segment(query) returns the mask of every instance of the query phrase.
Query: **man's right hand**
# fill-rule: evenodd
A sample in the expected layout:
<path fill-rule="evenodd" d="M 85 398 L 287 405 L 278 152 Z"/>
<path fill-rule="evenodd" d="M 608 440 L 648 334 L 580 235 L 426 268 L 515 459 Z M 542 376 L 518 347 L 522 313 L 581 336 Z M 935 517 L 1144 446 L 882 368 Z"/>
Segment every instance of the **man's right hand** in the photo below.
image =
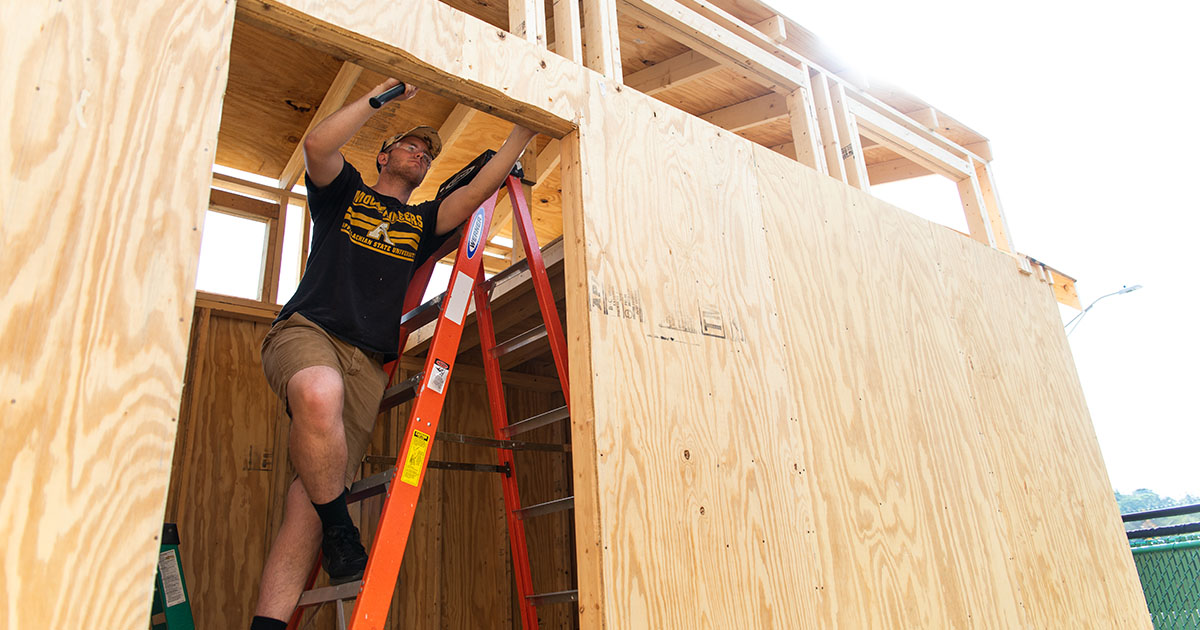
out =
<path fill-rule="evenodd" d="M 377 111 L 369 106 L 368 99 L 373 97 L 400 83 L 396 78 L 389 78 L 358 99 L 344 106 L 314 127 L 303 140 L 303 150 L 307 174 L 312 183 L 319 188 L 329 185 L 342 170 L 344 159 L 340 152 L 341 148 L 352 139 L 362 126 Z M 403 94 L 390 102 L 398 102 L 413 98 L 418 92 L 418 88 L 410 84 Z"/>

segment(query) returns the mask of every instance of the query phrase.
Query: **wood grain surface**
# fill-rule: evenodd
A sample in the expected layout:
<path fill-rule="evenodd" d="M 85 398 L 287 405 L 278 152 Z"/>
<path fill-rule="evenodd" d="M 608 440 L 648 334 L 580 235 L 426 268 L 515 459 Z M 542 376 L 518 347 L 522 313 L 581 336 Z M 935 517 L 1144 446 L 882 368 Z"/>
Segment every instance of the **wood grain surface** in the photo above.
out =
<path fill-rule="evenodd" d="M 0 533 L 7 569 L 0 574 L 0 625 L 9 628 L 146 628 L 192 313 L 196 261 L 227 67 L 234 6 L 221 1 L 136 3 L 112 0 L 86 4 L 34 3 L 6 6 L 0 84 L 7 96 L 0 105 L 4 150 L 0 152 L 0 234 L 0 275 L 5 286 L 0 305 L 0 383 L 4 438 L 0 443 Z"/>
<path fill-rule="evenodd" d="M 572 348 L 573 374 L 591 381 L 573 400 L 576 485 L 594 484 L 594 499 L 577 503 L 583 627 L 845 627 L 868 628 L 1150 627 L 1053 299 L 1042 284 L 1017 272 L 1010 258 L 642 96 L 596 89 L 580 130 L 580 164 L 564 160 L 564 210 Z"/>

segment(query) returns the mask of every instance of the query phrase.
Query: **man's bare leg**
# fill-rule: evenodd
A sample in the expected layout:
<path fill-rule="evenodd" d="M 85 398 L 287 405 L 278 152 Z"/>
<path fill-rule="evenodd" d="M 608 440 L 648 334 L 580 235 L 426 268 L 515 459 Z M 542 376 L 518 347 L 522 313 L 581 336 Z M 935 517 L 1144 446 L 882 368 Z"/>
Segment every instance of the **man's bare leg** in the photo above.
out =
<path fill-rule="evenodd" d="M 327 366 L 312 366 L 299 371 L 288 381 L 287 392 L 292 418 L 289 434 L 289 457 L 311 501 L 317 504 L 327 503 L 337 498 L 344 489 L 344 479 L 347 460 L 347 448 L 342 414 L 344 387 L 341 374 L 335 369 Z"/>
<path fill-rule="evenodd" d="M 278 533 L 271 547 L 263 572 L 255 615 L 286 621 L 290 618 L 314 563 L 321 541 L 321 524 L 300 479 L 296 479 L 290 485 L 285 504 L 284 518 Z"/>

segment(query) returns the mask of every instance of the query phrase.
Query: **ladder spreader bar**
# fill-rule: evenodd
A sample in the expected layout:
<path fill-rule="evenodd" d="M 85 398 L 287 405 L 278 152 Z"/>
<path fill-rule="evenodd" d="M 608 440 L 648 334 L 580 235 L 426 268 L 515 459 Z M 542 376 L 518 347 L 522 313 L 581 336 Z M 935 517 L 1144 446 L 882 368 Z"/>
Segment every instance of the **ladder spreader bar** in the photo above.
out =
<path fill-rule="evenodd" d="M 385 391 L 380 404 L 380 413 L 413 399 L 417 388 L 420 385 L 424 372 L 419 372 L 413 376 L 389 388 Z"/>
<path fill-rule="evenodd" d="M 440 310 L 446 294 L 447 293 L 443 292 L 404 314 L 401 319 L 400 326 L 406 326 L 410 331 L 421 327 L 435 319 Z"/>
<path fill-rule="evenodd" d="M 534 517 L 566 510 L 574 508 L 574 497 L 570 496 L 522 508 L 514 511 L 515 515 L 522 520 Z"/>
<path fill-rule="evenodd" d="M 503 431 L 506 436 L 510 437 L 563 420 L 568 419 L 569 415 L 568 407 L 565 405 L 560 407 L 509 425 Z"/>
<path fill-rule="evenodd" d="M 534 606 L 538 606 L 550 604 L 565 603 L 574 602 L 578 601 L 578 589 L 571 590 L 532 595 L 527 598 Z"/>
<path fill-rule="evenodd" d="M 521 348 L 546 337 L 547 333 L 546 326 L 542 324 L 503 343 L 497 345 L 493 351 L 494 356 L 497 358 Z"/>
<path fill-rule="evenodd" d="M 570 446 L 566 444 L 534 443 L 509 440 L 503 440 L 452 433 L 442 432 L 435 436 L 438 440 L 469 445 L 518 451 L 570 452 Z"/>

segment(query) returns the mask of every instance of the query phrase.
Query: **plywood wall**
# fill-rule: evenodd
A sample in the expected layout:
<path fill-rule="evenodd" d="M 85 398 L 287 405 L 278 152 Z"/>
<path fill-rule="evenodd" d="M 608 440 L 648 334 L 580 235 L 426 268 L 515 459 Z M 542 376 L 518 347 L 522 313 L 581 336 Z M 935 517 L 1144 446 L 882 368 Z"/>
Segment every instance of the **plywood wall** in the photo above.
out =
<path fill-rule="evenodd" d="M 234 5 L 218 0 L 185 3 L 104 0 L 85 3 L 6 3 L 0 50 L 0 129 L 0 285 L 0 428 L 0 541 L 6 569 L 0 573 L 0 626 L 7 628 L 146 628 L 185 362 L 199 238 L 227 68 Z"/>
<path fill-rule="evenodd" d="M 739 138 L 633 94 L 595 91 L 578 135 L 563 142 L 580 148 L 578 163 L 564 162 L 565 200 L 572 349 L 573 402 L 578 494 L 593 493 L 577 501 L 583 626 L 589 628 L 749 627 L 957 628 L 1151 627 L 1052 295 L 1042 283 L 1018 273 L 1013 260 Z"/>
<path fill-rule="evenodd" d="M 165 519 L 180 525 L 182 555 L 197 628 L 235 628 L 247 626 L 256 604 L 259 579 L 270 543 L 282 518 L 282 496 L 293 475 L 287 464 L 288 417 L 263 376 L 259 349 L 270 322 L 198 307 L 194 321 L 179 432 Z M 427 475 L 389 620 L 389 629 L 488 628 L 513 628 L 515 596 L 499 476 L 489 473 L 431 470 Z M 571 516 L 567 513 L 536 519 L 527 531 L 535 585 L 542 592 L 571 589 L 573 548 Z M 492 434 L 485 385 L 465 377 L 450 380 L 441 430 L 485 437 Z M 516 462 L 525 505 L 571 494 L 568 454 L 522 453 Z M 410 405 L 404 405 L 378 421 L 369 455 L 395 458 Z M 561 394 L 508 387 L 509 415 L 516 420 L 563 404 Z M 438 442 L 430 452 L 433 459 L 496 464 L 495 452 L 490 449 Z M 353 512 L 362 527 L 364 542 L 370 542 L 382 503 L 382 496 L 355 506 Z M 576 624 L 572 608 L 559 606 L 542 611 L 544 628 L 571 628 Z M 528 440 L 564 443 L 567 429 L 563 426 L 542 428 Z M 362 475 L 384 471 L 386 464 L 365 463 Z M 329 606 L 317 624 L 333 624 Z"/>

